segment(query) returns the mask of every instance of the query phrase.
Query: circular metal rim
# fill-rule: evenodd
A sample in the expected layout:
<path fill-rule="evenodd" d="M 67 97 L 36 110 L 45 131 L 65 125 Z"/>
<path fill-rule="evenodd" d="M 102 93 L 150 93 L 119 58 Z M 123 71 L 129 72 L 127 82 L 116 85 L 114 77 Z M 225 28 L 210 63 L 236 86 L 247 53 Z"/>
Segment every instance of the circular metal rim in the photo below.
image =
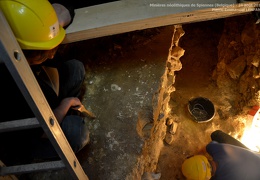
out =
<path fill-rule="evenodd" d="M 189 113 L 192 117 L 193 120 L 198 123 L 205 123 L 211 121 L 215 116 L 216 111 L 215 110 L 214 104 L 212 103 L 213 102 L 208 99 L 209 98 L 202 97 L 194 97 L 196 98 L 191 98 L 188 103 L 187 108 L 189 112 Z M 204 99 L 208 101 L 212 104 L 214 112 L 211 118 L 210 118 L 206 120 L 197 120 L 195 116 L 193 114 L 190 109 L 190 102 L 196 99 L 199 99 L 200 98 Z"/>

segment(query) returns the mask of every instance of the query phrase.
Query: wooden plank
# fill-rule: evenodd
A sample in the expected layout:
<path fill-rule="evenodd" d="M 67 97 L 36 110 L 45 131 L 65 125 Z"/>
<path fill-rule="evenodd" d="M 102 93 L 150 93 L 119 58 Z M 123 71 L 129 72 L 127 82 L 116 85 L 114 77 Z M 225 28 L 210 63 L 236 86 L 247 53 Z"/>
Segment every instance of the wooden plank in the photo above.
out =
<path fill-rule="evenodd" d="M 249 2 L 239 3 L 235 0 L 201 0 L 196 2 L 189 0 L 176 1 L 170 0 L 162 0 L 158 1 L 152 0 L 149 1 L 145 0 L 123 0 L 95 6 L 77 9 L 75 11 L 75 17 L 72 24 L 66 29 L 67 36 L 62 43 L 69 43 L 94 38 L 117 34 L 138 30 L 169 25 L 203 21 L 240 15 L 249 13 L 254 11 L 259 2 Z"/>

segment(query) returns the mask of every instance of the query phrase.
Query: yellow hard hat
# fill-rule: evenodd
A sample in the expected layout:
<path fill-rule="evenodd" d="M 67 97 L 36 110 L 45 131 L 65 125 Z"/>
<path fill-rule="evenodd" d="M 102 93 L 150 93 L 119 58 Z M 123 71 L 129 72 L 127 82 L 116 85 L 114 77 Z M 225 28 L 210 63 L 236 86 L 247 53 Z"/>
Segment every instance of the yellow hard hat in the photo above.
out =
<path fill-rule="evenodd" d="M 185 160 L 182 165 L 182 172 L 185 177 L 189 180 L 209 180 L 211 177 L 211 166 L 208 160 L 205 156 L 201 155 L 194 155 L 196 156 L 192 156 L 192 157 Z"/>
<path fill-rule="evenodd" d="M 0 0 L 0 8 L 3 12 L 14 34 L 22 49 L 39 50 L 48 50 L 52 49 L 57 46 L 61 43 L 65 36 L 65 30 L 61 27 L 60 27 L 56 13 L 54 9 L 48 0 Z"/>

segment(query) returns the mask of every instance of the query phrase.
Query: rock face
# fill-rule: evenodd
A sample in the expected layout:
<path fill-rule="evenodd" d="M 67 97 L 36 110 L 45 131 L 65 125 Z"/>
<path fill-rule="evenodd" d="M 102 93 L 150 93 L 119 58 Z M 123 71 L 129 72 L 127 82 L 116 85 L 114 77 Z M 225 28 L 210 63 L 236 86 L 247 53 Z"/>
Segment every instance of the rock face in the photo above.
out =
<path fill-rule="evenodd" d="M 242 74 L 246 67 L 246 56 L 242 55 L 243 56 L 240 56 L 232 61 L 228 66 L 227 64 L 227 69 L 226 67 L 228 73 L 232 79 L 236 80 L 240 78 Z"/>
<path fill-rule="evenodd" d="M 245 127 L 246 121 L 242 118 L 232 118 L 241 113 L 244 107 L 259 105 L 260 68 L 259 64 L 260 58 L 260 49 L 259 27 L 255 23 L 254 18 L 250 15 L 245 16 L 235 17 L 226 19 L 221 37 L 218 44 L 218 56 L 216 65 L 211 72 L 210 78 L 213 84 L 216 84 L 215 91 L 219 92 L 218 96 L 214 99 L 217 109 L 216 114 L 217 116 L 212 123 L 199 126 L 187 121 L 187 116 L 182 115 L 181 120 L 178 120 L 180 117 L 174 115 L 170 100 L 175 101 L 173 94 L 177 93 L 175 84 L 177 71 L 181 70 L 183 65 L 180 59 L 184 54 L 185 50 L 179 46 L 179 40 L 185 34 L 181 26 L 174 26 L 172 42 L 166 64 L 165 72 L 161 79 L 161 87 L 157 95 L 155 95 L 153 107 L 153 115 L 154 125 L 151 131 L 150 138 L 146 139 L 141 158 L 139 164 L 142 168 L 142 172 L 149 173 L 158 171 L 158 162 L 161 157 L 161 167 L 174 167 L 174 173 L 170 173 L 165 170 L 161 170 L 162 174 L 162 179 L 168 179 L 174 177 L 182 178 L 179 167 L 181 163 L 181 158 L 198 150 L 194 147 L 192 138 L 197 138 L 184 133 L 189 129 L 195 132 L 201 133 L 200 128 L 205 130 L 204 137 L 209 136 L 210 133 L 217 129 L 221 129 L 239 138 Z M 175 138 L 173 145 L 171 145 L 172 140 L 167 135 L 169 122 L 179 122 L 182 132 L 178 132 L 178 138 L 185 137 L 187 143 L 183 150 L 184 143 Z M 177 165 L 173 165 L 169 158 L 173 158 Z M 202 66 L 203 62 L 197 62 L 197 66 Z M 167 150 L 165 143 L 168 144 L 171 151 Z M 168 154 L 175 150 L 172 156 Z M 205 86 L 209 92 L 210 87 Z M 176 150 L 179 145 L 181 149 Z M 169 157 L 164 159 L 163 155 Z M 204 146 L 198 143 L 197 146 Z M 195 56 L 196 60 L 200 58 Z M 206 139 L 205 143 L 210 139 Z M 202 91 L 197 94 L 202 94 Z"/>
<path fill-rule="evenodd" d="M 250 106 L 259 105 L 259 96 L 259 87 L 260 83 L 259 78 L 259 70 L 260 52 L 259 45 L 260 41 L 259 34 L 259 25 L 255 24 L 255 19 L 250 15 L 247 16 L 241 16 L 228 19 L 225 22 L 225 28 L 224 30 L 218 46 L 218 63 L 213 75 L 214 80 L 216 80 L 218 87 L 224 90 L 227 86 L 228 87 L 232 88 L 236 97 L 236 101 L 235 104 L 239 112 L 244 106 Z"/>
<path fill-rule="evenodd" d="M 182 66 L 180 59 L 184 54 L 185 50 L 179 47 L 179 42 L 180 38 L 185 34 L 181 26 L 174 26 L 174 28 L 171 46 L 169 50 L 169 54 L 166 63 L 166 67 L 164 75 L 162 77 L 161 88 L 157 96 L 155 97 L 156 101 L 154 108 L 154 125 L 150 139 L 149 147 L 147 147 L 148 154 L 149 154 L 151 159 L 149 163 L 148 161 L 145 166 L 145 172 L 154 172 L 156 169 L 161 147 L 166 136 L 166 127 L 167 129 L 166 123 L 170 116 L 170 109 L 169 104 L 170 98 L 170 94 L 175 91 L 174 82 L 175 84 L 175 72 L 181 70 Z"/>
<path fill-rule="evenodd" d="M 169 104 L 171 97 L 170 98 L 171 93 L 175 91 L 174 82 L 175 84 L 175 72 L 182 69 L 182 65 L 180 59 L 184 54 L 185 50 L 179 46 L 179 42 L 180 38 L 184 35 L 184 30 L 183 32 L 182 26 L 177 25 L 173 27 L 173 35 L 171 45 L 169 49 L 168 57 L 166 62 L 165 71 L 161 79 L 161 85 L 158 93 L 154 95 L 153 106 L 153 122 L 154 124 L 152 128 L 150 133 L 150 137 L 146 140 L 143 148 L 142 155 L 139 160 L 138 165 L 138 169 L 133 171 L 136 177 L 141 176 L 137 173 L 143 174 L 142 179 L 145 179 L 146 175 L 144 178 L 145 173 L 149 173 L 156 172 L 158 160 L 160 155 L 161 149 L 164 145 L 165 140 L 167 144 L 171 142 L 170 136 L 166 136 L 167 134 L 167 122 L 172 121 L 171 117 Z M 132 179 L 133 175 L 132 173 L 127 179 Z M 173 129 L 177 127 L 172 126 Z"/>

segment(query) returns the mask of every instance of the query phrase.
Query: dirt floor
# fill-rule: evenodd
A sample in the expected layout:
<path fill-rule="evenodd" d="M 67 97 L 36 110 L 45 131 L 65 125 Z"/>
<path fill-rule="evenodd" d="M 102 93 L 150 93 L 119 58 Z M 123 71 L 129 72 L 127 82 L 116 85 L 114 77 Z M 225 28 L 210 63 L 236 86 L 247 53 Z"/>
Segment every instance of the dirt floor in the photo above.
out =
<path fill-rule="evenodd" d="M 171 27 L 164 27 L 143 31 L 95 39 L 66 45 L 61 49 L 61 53 L 65 60 L 73 58 L 79 59 L 85 63 L 86 71 L 86 79 L 85 83 L 86 87 L 85 94 L 83 98 L 83 102 L 86 108 L 95 114 L 97 118 L 89 121 L 88 125 L 91 132 L 91 143 L 77 154 L 79 160 L 86 173 L 90 179 L 124 179 L 131 174 L 132 170 L 136 165 L 138 158 L 142 152 L 143 140 L 138 134 L 136 129 L 137 125 L 138 113 L 142 107 L 151 106 L 154 93 L 158 91 L 160 84 L 160 78 L 164 72 L 167 56 L 171 41 L 173 28 Z M 62 171 L 52 172 L 37 173 L 29 175 L 31 179 L 71 179 L 66 170 Z"/>
<path fill-rule="evenodd" d="M 60 51 L 65 59 L 75 58 L 84 61 L 87 73 L 85 83 L 86 89 L 83 101 L 86 107 L 98 117 L 88 122 L 91 133 L 91 142 L 77 156 L 90 180 L 106 180 L 138 179 L 133 173 L 133 169 L 138 169 L 137 162 L 142 153 L 144 142 L 136 130 L 138 117 L 138 113 L 142 107 L 151 106 L 155 95 L 160 87 L 161 77 L 164 72 L 173 33 L 173 26 L 168 26 L 107 37 L 94 39 L 71 44 L 63 45 Z M 181 39 L 179 44 L 185 51 L 185 55 L 181 57 L 182 69 L 176 73 L 175 92 L 171 94 L 171 113 L 179 124 L 172 144 L 164 143 L 160 154 L 156 174 L 161 180 L 184 179 L 180 170 L 182 162 L 185 158 L 198 152 L 210 141 L 210 133 L 215 130 L 220 129 L 239 138 L 247 117 L 245 113 L 236 118 L 236 113 L 232 113 L 233 91 L 228 89 L 223 93 L 211 78 L 218 61 L 218 44 L 224 28 L 224 19 L 183 25 L 184 35 Z M 187 104 L 190 98 L 199 96 L 209 98 L 214 104 L 216 112 L 212 121 L 200 124 L 193 121 L 187 110 Z M 51 172 L 30 174 L 28 179 L 71 179 L 65 170 Z M 222 112 L 230 108 L 230 115 Z"/>
<path fill-rule="evenodd" d="M 217 113 L 212 121 L 204 124 L 200 124 L 193 121 L 191 116 L 189 115 L 187 106 L 190 99 L 196 97 L 205 97 L 211 100 L 216 108 L 222 103 L 221 93 L 212 80 L 212 70 L 216 68 L 218 50 L 217 48 L 223 28 L 223 19 L 206 22 L 199 22 L 201 23 L 183 25 L 183 30 L 185 31 L 185 35 L 181 38 L 179 46 L 186 50 L 183 57 L 181 57 L 182 69 L 176 73 L 176 80 L 175 84 L 176 90 L 171 96 L 171 100 L 172 114 L 177 117 L 176 122 L 178 122 L 178 128 L 176 132 L 174 142 L 170 145 L 165 145 L 162 149 L 159 160 L 158 171 L 162 174 L 161 179 L 184 179 L 181 173 L 180 168 L 182 163 L 185 158 L 198 152 L 210 141 L 210 133 L 222 126 L 225 121 L 219 119 L 219 117 Z"/>
<path fill-rule="evenodd" d="M 174 142 L 170 145 L 165 144 L 162 149 L 160 154 L 158 167 L 157 171 L 161 173 L 161 180 L 178 179 L 184 179 L 181 173 L 181 165 L 184 159 L 201 151 L 210 140 L 211 142 L 210 135 L 214 130 L 221 130 L 240 140 L 245 128 L 251 124 L 252 120 L 252 116 L 248 115 L 249 106 L 245 106 L 242 110 L 236 107 L 235 102 L 240 101 L 241 95 L 237 97 L 237 87 L 225 82 L 227 86 L 221 89 L 212 78 L 218 62 L 219 48 L 220 39 L 224 30 L 225 20 L 223 19 L 212 21 L 183 25 L 183 27 L 185 34 L 180 41 L 180 46 L 185 49 L 185 53 L 183 57 L 181 57 L 182 69 L 176 73 L 176 78 L 175 85 L 176 91 L 171 94 L 171 114 L 175 117 L 175 121 L 178 122 L 178 128 L 176 132 Z M 195 97 L 206 97 L 212 101 L 216 110 L 215 115 L 212 121 L 205 123 L 201 123 L 194 122 L 188 111 L 188 100 Z M 229 23 L 227 29 L 232 28 L 229 24 L 236 24 L 240 18 L 233 18 Z"/>

